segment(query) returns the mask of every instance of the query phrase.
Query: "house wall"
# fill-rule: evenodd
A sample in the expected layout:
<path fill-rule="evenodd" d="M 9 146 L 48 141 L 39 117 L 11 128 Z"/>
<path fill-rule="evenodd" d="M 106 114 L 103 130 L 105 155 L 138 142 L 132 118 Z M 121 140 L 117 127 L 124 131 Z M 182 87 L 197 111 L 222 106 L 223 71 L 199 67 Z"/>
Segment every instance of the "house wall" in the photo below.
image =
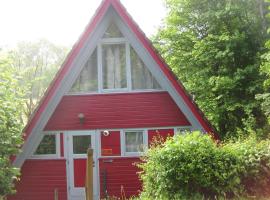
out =
<path fill-rule="evenodd" d="M 98 149 L 96 149 L 99 153 L 98 158 L 100 193 L 101 197 L 105 197 L 105 190 L 109 196 L 124 196 L 129 197 L 138 194 L 141 189 L 141 183 L 138 177 L 139 169 L 133 164 L 140 161 L 138 156 L 128 156 L 123 154 L 123 147 L 121 135 L 121 130 L 134 129 L 144 130 L 147 135 L 147 145 L 150 145 L 154 137 L 159 135 L 165 139 L 169 136 L 174 136 L 174 129 L 169 127 L 191 126 L 189 122 L 174 102 L 168 93 L 159 91 L 155 92 L 103 94 L 64 96 L 47 124 L 44 131 L 50 131 L 59 133 L 59 159 L 51 160 L 35 159 L 37 160 L 27 160 L 22 167 L 22 176 L 21 180 L 17 185 L 18 194 L 8 199 L 11 200 L 27 200 L 36 199 L 43 200 L 53 199 L 54 191 L 57 187 L 59 191 L 59 200 L 67 199 L 66 156 L 64 152 L 64 146 L 65 134 L 72 130 L 97 130 L 99 143 Z M 76 187 L 83 187 L 85 174 L 85 159 L 77 159 L 74 164 L 75 174 L 75 178 L 74 183 Z M 85 121 L 81 124 L 78 117 L 79 112 L 85 114 Z M 109 129 L 109 135 L 105 136 L 102 130 Z M 158 127 L 156 130 L 152 127 Z"/>
<path fill-rule="evenodd" d="M 122 197 L 124 196 L 128 198 L 135 195 L 135 196 L 139 194 L 142 188 L 142 184 L 139 178 L 139 174 L 138 174 L 141 170 L 135 164 L 141 162 L 138 157 L 105 157 L 105 156 L 99 159 L 100 184 L 100 194 L 102 199 L 107 196 L 111 196 Z M 174 129 L 149 129 L 146 133 L 148 136 L 148 141 L 149 146 L 153 142 L 154 138 L 163 138 L 164 142 L 169 136 L 174 136 Z M 101 148 L 104 148 L 106 146 L 101 144 Z"/>
<path fill-rule="evenodd" d="M 47 131 L 52 130 L 77 130 L 100 129 L 127 128 L 159 127 L 168 126 L 189 126 L 190 124 L 184 115 L 167 92 L 152 92 L 146 93 L 102 94 L 98 95 L 86 95 L 64 96 L 44 129 Z M 78 118 L 78 113 L 83 113 L 85 117 L 85 122 L 81 125 Z"/>
<path fill-rule="evenodd" d="M 121 146 L 120 131 L 109 131 L 109 135 L 104 135 L 104 134 L 102 131 L 101 138 L 101 156 L 121 156 Z"/>
<path fill-rule="evenodd" d="M 66 160 L 62 159 L 60 160 L 26 160 L 21 169 L 21 180 L 16 184 L 17 194 L 13 196 L 8 197 L 8 200 L 50 200 L 54 199 L 54 192 L 57 188 L 59 196 L 59 200 L 67 200 L 67 189 L 66 166 Z"/>
<path fill-rule="evenodd" d="M 139 158 L 99 158 L 100 176 L 100 192 L 101 198 L 104 198 L 106 193 L 104 192 L 107 191 L 107 196 L 127 197 L 127 198 L 138 194 L 141 189 L 141 183 L 138 176 L 138 172 L 141 171 L 133 164 L 140 161 Z"/>

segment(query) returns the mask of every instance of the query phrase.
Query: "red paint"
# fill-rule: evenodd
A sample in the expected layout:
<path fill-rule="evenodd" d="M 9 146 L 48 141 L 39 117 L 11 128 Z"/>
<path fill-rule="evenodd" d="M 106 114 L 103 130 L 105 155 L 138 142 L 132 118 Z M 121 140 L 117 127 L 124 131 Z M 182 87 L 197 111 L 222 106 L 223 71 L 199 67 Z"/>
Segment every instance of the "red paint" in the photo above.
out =
<path fill-rule="evenodd" d="M 45 128 L 46 131 L 51 130 L 78 130 L 124 128 L 165 127 L 163 126 L 187 126 L 191 125 L 167 92 L 151 92 L 149 93 L 135 93 L 113 94 L 69 96 L 64 96 Z M 78 113 L 84 113 L 85 117 L 85 120 L 84 124 L 80 124 L 78 117 L 77 118 Z"/>
<path fill-rule="evenodd" d="M 168 137 L 172 137 L 174 134 L 174 129 L 156 129 L 154 130 L 148 130 L 148 144 L 151 145 L 151 144 L 154 140 L 155 138 L 159 139 L 160 136 L 165 142 Z"/>
<path fill-rule="evenodd" d="M 84 187 L 85 185 L 86 169 L 86 159 L 74 159 L 74 186 L 77 187 Z"/>
<path fill-rule="evenodd" d="M 59 195 L 59 200 L 67 200 L 67 194 L 66 171 L 66 160 L 26 160 L 24 164 L 21 169 L 21 180 L 16 184 L 16 188 L 17 192 L 16 195 L 9 196 L 7 200 L 49 200 L 54 199 L 54 191 L 57 187 Z"/>
<path fill-rule="evenodd" d="M 60 156 L 63 157 L 64 157 L 64 137 L 63 133 L 60 133 Z"/>
<path fill-rule="evenodd" d="M 108 136 L 104 136 L 103 132 L 101 135 L 101 152 L 102 156 L 117 156 L 121 155 L 120 135 L 120 131 L 109 131 L 109 135 Z"/>
<path fill-rule="evenodd" d="M 142 185 L 139 179 L 137 174 L 140 170 L 133 164 L 136 162 L 140 162 L 139 158 L 107 158 L 105 159 L 101 159 L 99 160 L 100 172 L 100 190 L 101 198 L 104 198 L 104 177 L 104 172 L 106 172 L 106 177 L 107 193 L 109 196 L 113 196 L 120 197 L 124 194 L 128 198 L 135 195 L 138 195 L 140 190 L 142 189 Z"/>

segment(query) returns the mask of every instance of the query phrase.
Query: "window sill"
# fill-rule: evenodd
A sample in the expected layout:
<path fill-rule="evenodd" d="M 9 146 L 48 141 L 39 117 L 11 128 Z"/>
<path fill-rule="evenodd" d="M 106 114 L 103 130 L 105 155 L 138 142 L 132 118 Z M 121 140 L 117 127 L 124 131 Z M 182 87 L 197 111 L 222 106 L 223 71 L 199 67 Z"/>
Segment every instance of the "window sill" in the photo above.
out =
<path fill-rule="evenodd" d="M 28 159 L 60 159 L 60 157 L 56 154 L 50 154 L 46 155 L 33 155 Z"/>

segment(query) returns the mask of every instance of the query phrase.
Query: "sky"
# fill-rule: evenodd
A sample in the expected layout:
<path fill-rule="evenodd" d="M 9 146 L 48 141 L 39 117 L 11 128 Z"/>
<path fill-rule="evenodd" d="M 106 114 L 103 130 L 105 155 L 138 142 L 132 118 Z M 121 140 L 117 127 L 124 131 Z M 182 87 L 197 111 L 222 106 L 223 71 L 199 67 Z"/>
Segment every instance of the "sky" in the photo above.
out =
<path fill-rule="evenodd" d="M 52 42 L 59 45 L 70 46 L 75 43 L 95 12 L 102 0 L 0 0 L 0 47 L 10 47 L 21 41 L 35 41 L 42 38 L 47 39 Z M 121 1 L 135 21 L 139 24 L 140 28 L 149 36 L 153 35 L 161 24 L 166 13 L 163 0 L 121 0 Z"/>

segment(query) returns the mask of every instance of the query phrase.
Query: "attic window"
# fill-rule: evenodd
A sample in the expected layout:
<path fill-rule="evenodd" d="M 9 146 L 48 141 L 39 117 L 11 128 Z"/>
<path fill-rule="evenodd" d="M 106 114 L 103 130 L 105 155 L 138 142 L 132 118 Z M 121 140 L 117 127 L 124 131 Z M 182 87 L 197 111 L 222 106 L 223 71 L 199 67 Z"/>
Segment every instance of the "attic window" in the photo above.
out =
<path fill-rule="evenodd" d="M 70 91 L 71 93 L 82 92 L 94 92 L 98 90 L 98 78 L 97 59 L 97 50 L 95 49 L 93 53 L 88 60 L 84 66 L 79 76 L 73 85 Z"/>
<path fill-rule="evenodd" d="M 121 44 L 106 44 L 102 45 L 102 63 L 103 83 L 103 89 L 118 89 L 127 88 L 126 66 L 126 49 L 125 44 L 119 43 Z"/>
<path fill-rule="evenodd" d="M 121 32 L 116 23 L 111 23 L 108 27 L 103 36 L 99 41 L 97 47 L 84 66 L 79 76 L 73 85 L 70 91 L 71 94 L 92 93 L 124 92 L 147 90 L 151 91 L 154 90 L 161 90 L 161 87 L 147 67 L 147 63 L 144 63 L 137 53 L 138 49 L 135 50 Z"/>
<path fill-rule="evenodd" d="M 114 23 L 111 23 L 108 28 L 104 34 L 103 38 L 122 38 L 123 36 L 119 29 L 118 28 Z"/>
<path fill-rule="evenodd" d="M 160 85 L 158 83 L 151 73 L 147 68 L 143 62 L 139 57 L 133 48 L 131 46 L 130 50 L 131 64 L 132 85 L 132 89 L 161 89 Z"/>

